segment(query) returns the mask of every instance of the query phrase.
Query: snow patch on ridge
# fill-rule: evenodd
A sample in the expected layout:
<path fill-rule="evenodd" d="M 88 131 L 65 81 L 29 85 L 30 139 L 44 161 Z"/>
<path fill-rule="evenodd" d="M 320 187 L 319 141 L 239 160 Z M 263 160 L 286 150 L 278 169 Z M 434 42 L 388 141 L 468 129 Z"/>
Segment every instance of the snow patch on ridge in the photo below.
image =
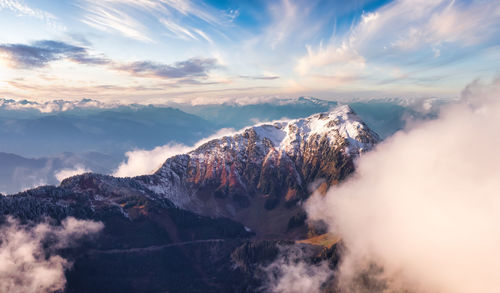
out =
<path fill-rule="evenodd" d="M 146 188 L 172 201 L 176 206 L 197 212 L 207 205 L 196 194 L 196 190 L 190 188 L 191 184 L 212 184 L 219 179 L 226 183 L 229 182 L 245 191 L 247 187 L 241 176 L 245 165 L 251 163 L 258 168 L 284 168 L 294 176 L 296 184 L 302 184 L 302 179 L 300 167 L 304 154 L 319 151 L 318 155 L 325 154 L 325 147 L 343 152 L 345 156 L 356 156 L 372 148 L 378 140 L 378 136 L 365 125 L 348 105 L 338 107 L 328 113 L 322 113 L 299 119 L 261 124 L 241 130 L 232 136 L 224 136 L 207 142 L 186 154 L 173 157 L 167 160 L 155 174 L 155 180 L 148 179 L 144 184 Z M 213 207 L 212 212 L 219 215 L 219 205 Z M 187 182 L 182 178 L 192 175 L 191 182 Z M 209 178 L 205 183 L 203 178 Z M 317 146 L 323 150 L 316 149 Z M 228 206 L 225 210 L 232 208 Z M 222 210 L 220 215 L 224 216 Z"/>
<path fill-rule="evenodd" d="M 371 146 L 361 141 L 360 137 L 364 131 L 368 131 L 367 127 L 347 104 L 336 108 L 332 111 L 328 113 L 319 113 L 306 118 L 284 121 L 279 121 L 272 124 L 264 124 L 251 127 L 256 131 L 259 136 L 270 140 L 275 148 L 282 150 L 290 150 L 293 144 L 305 140 L 314 135 L 325 136 L 332 142 L 336 141 L 338 136 L 345 138 L 349 143 L 349 148 L 347 152 L 359 152 Z"/>

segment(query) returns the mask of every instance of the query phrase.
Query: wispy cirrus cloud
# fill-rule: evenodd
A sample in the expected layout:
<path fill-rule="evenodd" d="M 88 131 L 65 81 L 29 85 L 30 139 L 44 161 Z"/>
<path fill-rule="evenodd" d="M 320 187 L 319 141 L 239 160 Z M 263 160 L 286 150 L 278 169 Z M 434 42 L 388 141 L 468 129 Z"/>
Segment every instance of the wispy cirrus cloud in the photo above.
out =
<path fill-rule="evenodd" d="M 299 7 L 289 0 L 284 0 L 274 4 L 269 7 L 275 20 L 272 25 L 272 29 L 268 31 L 268 37 L 270 40 L 271 47 L 274 49 L 278 44 L 285 40 L 288 36 L 296 27 L 294 24 L 299 17 L 299 13 L 302 12 Z"/>
<path fill-rule="evenodd" d="M 43 10 L 33 8 L 18 0 L 0 0 L 0 10 L 6 9 L 11 11 L 15 13 L 20 16 L 26 16 L 36 18 L 43 21 L 53 28 L 63 30 L 65 30 L 65 27 L 61 25 L 57 22 L 57 17 L 50 13 Z"/>
<path fill-rule="evenodd" d="M 45 20 L 50 19 L 55 19 L 55 16 L 47 12 L 29 7 L 29 6 L 19 1 L 15 0 L 1 0 L 0 3 L 0 8 L 4 9 L 8 9 L 21 15 L 33 16 L 34 17 Z"/>
<path fill-rule="evenodd" d="M 311 73 L 337 75 L 350 71 L 357 76 L 368 75 L 373 79 L 381 78 L 414 81 L 423 70 L 439 67 L 467 57 L 470 52 L 476 52 L 483 47 L 498 45 L 498 39 L 493 38 L 500 33 L 500 5 L 494 1 L 472 1 L 468 2 L 443 0 L 439 1 L 420 1 L 398 0 L 390 3 L 371 13 L 363 13 L 358 21 L 348 32 L 341 35 L 332 35 L 326 45 L 321 41 L 317 47 L 307 45 L 307 54 L 298 59 L 295 69 L 299 74 L 303 75 Z M 412 68 L 413 74 L 399 72 L 392 74 L 395 63 L 402 68 Z M 392 70 L 385 70 L 389 66 Z"/>
<path fill-rule="evenodd" d="M 352 1 L 332 1 L 310 0 L 306 1 L 302 0 L 281 0 L 279 1 L 268 1 L 265 9 L 270 21 L 264 26 L 262 32 L 258 37 L 274 50 L 280 48 L 280 46 L 293 46 L 298 43 L 303 45 L 303 42 L 311 39 L 315 39 L 318 35 L 323 35 L 325 27 L 329 33 L 336 28 L 336 19 L 346 14 L 351 14 L 358 10 L 362 11 L 363 5 L 372 1 L 368 0 Z"/>
<path fill-rule="evenodd" d="M 127 3 L 132 1 L 102 1 L 86 0 L 81 6 L 85 9 L 86 13 L 81 21 L 86 24 L 102 31 L 118 33 L 126 37 L 142 41 L 152 42 L 152 40 L 147 35 L 147 28 L 143 24 L 120 7 L 115 5 L 121 2 Z"/>
<path fill-rule="evenodd" d="M 193 29 L 196 33 L 204 39 L 211 44 L 214 44 L 214 42 L 206 33 L 199 29 Z"/>
<path fill-rule="evenodd" d="M 78 4 L 85 12 L 82 22 L 103 31 L 116 32 L 124 36 L 141 41 L 152 42 L 151 33 L 146 23 L 156 21 L 162 25 L 176 37 L 186 40 L 204 40 L 210 43 L 214 43 L 211 38 L 199 25 L 192 24 L 194 20 L 213 27 L 225 26 L 231 23 L 238 14 L 237 10 L 220 11 L 202 2 L 167 0 L 151 1 L 153 0 L 140 0 L 136 1 L 126 0 L 83 0 Z"/>
<path fill-rule="evenodd" d="M 239 14 L 238 10 L 231 9 L 223 11 L 218 10 L 211 7 L 202 2 L 171 0 L 161 0 L 159 1 L 169 9 L 174 10 L 186 16 L 190 16 L 195 17 L 213 25 L 226 25 L 232 22 Z"/>
<path fill-rule="evenodd" d="M 176 23 L 172 21 L 170 21 L 166 19 L 160 19 L 160 22 L 171 32 L 177 37 L 183 39 L 187 39 L 198 40 L 198 37 L 191 30 Z"/>
<path fill-rule="evenodd" d="M 199 41 L 201 38 L 211 44 L 214 44 L 213 40 L 203 31 L 197 28 L 191 28 L 188 26 L 182 26 L 176 22 L 163 18 L 159 19 L 161 24 L 177 38 L 185 40 L 194 40 Z"/>
<path fill-rule="evenodd" d="M 331 64 L 338 63 L 343 63 L 344 65 L 351 65 L 362 69 L 365 65 L 365 59 L 361 56 L 355 50 L 351 48 L 345 43 L 338 47 L 335 47 L 330 45 L 324 46 L 321 42 L 319 46 L 316 50 L 310 46 L 306 46 L 307 50 L 307 55 L 299 59 L 295 69 L 300 75 L 306 75 L 313 68 L 320 67 Z"/>
<path fill-rule="evenodd" d="M 28 69 L 39 68 L 44 67 L 55 61 L 64 60 L 68 60 L 79 64 L 105 66 L 111 70 L 126 72 L 133 76 L 166 79 L 191 79 L 195 80 L 201 78 L 206 79 L 210 71 L 218 66 L 216 59 L 210 58 L 193 58 L 171 64 L 165 64 L 157 62 L 148 61 L 126 62 L 118 62 L 101 55 L 92 55 L 87 48 L 73 45 L 57 41 L 45 40 L 43 41 L 38 41 L 28 45 L 24 44 L 0 44 L 0 55 L 2 53 L 12 67 Z"/>

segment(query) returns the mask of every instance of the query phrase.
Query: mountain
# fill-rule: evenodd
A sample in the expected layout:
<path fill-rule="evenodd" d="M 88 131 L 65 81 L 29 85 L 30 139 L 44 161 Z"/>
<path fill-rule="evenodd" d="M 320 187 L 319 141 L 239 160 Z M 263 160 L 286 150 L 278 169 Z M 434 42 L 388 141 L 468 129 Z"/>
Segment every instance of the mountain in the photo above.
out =
<path fill-rule="evenodd" d="M 259 121 L 270 121 L 287 118 L 292 119 L 308 116 L 320 112 L 326 112 L 336 107 L 338 103 L 334 101 L 326 101 L 310 97 L 300 97 L 287 99 L 255 101 L 249 104 L 227 103 L 218 104 L 198 105 L 177 104 L 172 106 L 178 108 L 184 111 L 201 117 L 220 127 L 228 127 L 238 129 L 252 125 Z"/>
<path fill-rule="evenodd" d="M 147 106 L 122 106 L 111 109 L 76 109 L 59 112 L 39 113 L 28 115 L 27 110 L 7 110 L 0 111 L 0 136 L 2 140 L 0 147 L 0 152 L 14 153 L 19 155 L 31 157 L 44 157 L 57 155 L 64 152 L 80 153 L 91 152 L 98 152 L 114 156 L 122 157 L 125 152 L 136 148 L 149 149 L 171 142 L 176 142 L 190 145 L 210 134 L 216 132 L 217 128 L 211 123 L 199 117 L 174 108 Z"/>
<path fill-rule="evenodd" d="M 10 194 L 38 186 L 50 184 L 59 184 L 62 175 L 77 171 L 80 173 L 85 170 L 91 170 L 101 173 L 109 173 L 113 171 L 108 166 L 118 165 L 120 158 L 118 158 L 95 152 L 76 154 L 66 152 L 55 156 L 36 158 L 27 158 L 13 154 L 0 152 L 0 192 Z"/>
<path fill-rule="evenodd" d="M 295 119 L 330 110 L 338 106 L 339 102 L 321 100 L 309 97 L 282 99 L 266 99 L 237 103 L 209 104 L 194 105 L 186 104 L 152 105 L 131 105 L 109 104 L 87 99 L 72 102 L 60 100 L 41 103 L 0 99 L 0 135 L 1 139 L 0 152 L 12 153 L 26 157 L 44 157 L 56 155 L 65 152 L 79 153 L 88 152 L 98 152 L 116 156 L 123 156 L 125 152 L 136 148 L 147 149 L 174 142 L 190 145 L 222 128 L 240 129 L 259 122 L 283 119 Z M 403 128 L 407 120 L 413 118 L 427 118 L 437 111 L 440 101 L 429 102 L 425 100 L 418 103 L 405 100 L 378 100 L 347 102 L 367 124 L 371 128 L 384 138 Z"/>
<path fill-rule="evenodd" d="M 244 99 L 220 104 L 180 104 L 150 105 L 106 103 L 88 99 L 77 101 L 56 100 L 40 103 L 24 100 L 19 101 L 0 99 L 0 152 L 13 154 L 26 158 L 34 158 L 29 165 L 20 158 L 17 167 L 12 159 L 6 164 L 0 159 L 0 166 L 11 166 L 0 168 L 5 175 L 0 178 L 0 192 L 11 193 L 42 184 L 54 184 L 58 182 L 51 174 L 56 165 L 54 158 L 66 157 L 66 153 L 72 153 L 76 157 L 83 157 L 83 160 L 70 160 L 84 169 L 108 174 L 117 169 L 121 161 L 127 160 L 125 153 L 134 150 L 150 150 L 156 147 L 171 144 L 193 145 L 202 139 L 215 133 L 222 128 L 242 129 L 261 121 L 272 121 L 282 119 L 296 119 L 322 112 L 327 112 L 338 106 L 339 102 L 322 100 L 309 97 L 281 98 Z M 408 120 L 432 118 L 439 108 L 440 101 L 398 99 L 387 99 L 383 100 L 353 101 L 348 103 L 370 128 L 379 134 L 382 139 L 403 128 Z M 98 153 L 109 158 L 104 160 L 87 156 L 88 153 Z"/>
<path fill-rule="evenodd" d="M 5 108 L 0 98 L 0 192 L 11 193 L 46 184 L 58 184 L 60 180 L 55 177 L 56 173 L 64 169 L 76 169 L 77 165 L 81 169 L 110 175 L 125 158 L 125 153 L 135 149 L 151 149 L 157 146 L 175 142 L 191 145 L 217 130 L 211 123 L 198 117 L 173 108 L 140 106 L 117 107 L 109 109 L 105 108 L 71 108 L 76 106 L 62 102 L 46 104 L 22 103 L 6 103 L 11 108 Z M 26 107 L 44 107 L 51 109 L 64 106 L 70 108 L 66 111 L 38 112 L 46 108 L 21 108 Z"/>
<path fill-rule="evenodd" d="M 248 128 L 232 136 L 228 136 L 208 142 L 188 154 L 175 156 L 167 160 L 155 174 L 134 178 L 147 188 L 162 197 L 170 200 L 177 206 L 203 215 L 228 217 L 243 223 L 259 234 L 272 234 L 285 232 L 290 223 L 290 219 L 300 214 L 300 202 L 309 196 L 309 186 L 319 180 L 324 179 L 327 185 L 337 184 L 354 170 L 353 160 L 360 154 L 371 149 L 380 138 L 364 124 L 349 106 L 341 106 L 328 113 L 316 114 L 307 118 L 260 125 Z"/>
<path fill-rule="evenodd" d="M 403 129 L 408 121 L 435 118 L 440 108 L 446 101 L 435 99 L 408 99 L 402 98 L 359 100 L 355 99 L 343 102 L 322 100 L 311 97 L 300 97 L 296 98 L 274 99 L 251 101 L 243 101 L 239 103 L 231 102 L 219 104 L 203 104 L 197 105 L 173 104 L 172 106 L 203 118 L 220 127 L 229 127 L 237 129 L 254 124 L 258 121 L 272 121 L 286 118 L 294 119 L 322 112 L 327 112 L 341 104 L 350 105 L 369 127 L 379 134 L 382 139 L 388 137 L 398 131 Z"/>
<path fill-rule="evenodd" d="M 288 250 L 302 249 L 311 261 L 326 260 L 332 264 L 336 264 L 335 246 L 326 250 L 309 244 L 297 244 L 293 240 L 306 238 L 308 230 L 301 202 L 308 197 L 310 186 L 323 179 L 322 188 L 341 182 L 354 170 L 354 161 L 360 154 L 373 148 L 379 139 L 348 106 L 341 106 L 328 113 L 316 114 L 307 118 L 256 125 L 229 136 L 213 140 L 186 154 L 170 157 L 155 174 L 129 178 L 120 178 L 90 173 L 66 178 L 58 187 L 46 186 L 7 196 L 0 197 L 0 214 L 13 216 L 26 222 L 39 222 L 48 217 L 58 222 L 69 216 L 103 222 L 105 228 L 96 240 L 87 242 L 76 248 L 61 251 L 61 255 L 70 260 L 75 266 L 66 273 L 68 292 L 160 292 L 255 292 L 264 291 L 262 269 Z"/>

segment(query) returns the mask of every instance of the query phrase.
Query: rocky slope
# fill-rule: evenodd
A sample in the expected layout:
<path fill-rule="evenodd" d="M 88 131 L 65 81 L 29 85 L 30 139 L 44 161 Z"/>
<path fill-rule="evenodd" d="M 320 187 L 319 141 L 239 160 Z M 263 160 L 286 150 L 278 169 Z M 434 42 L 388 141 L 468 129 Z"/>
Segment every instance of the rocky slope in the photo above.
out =
<path fill-rule="evenodd" d="M 273 237 L 277 234 L 283 234 L 289 227 L 292 217 L 300 216 L 300 202 L 306 198 L 310 192 L 309 187 L 319 180 L 323 180 L 327 186 L 340 182 L 354 170 L 353 160 L 362 153 L 371 149 L 380 138 L 364 124 L 349 106 L 341 106 L 328 113 L 316 114 L 307 118 L 253 126 L 233 135 L 213 140 L 186 154 L 172 157 L 153 175 L 134 178 L 152 192 L 170 200 L 177 206 L 203 215 L 228 217 L 243 223 L 259 234 Z"/>

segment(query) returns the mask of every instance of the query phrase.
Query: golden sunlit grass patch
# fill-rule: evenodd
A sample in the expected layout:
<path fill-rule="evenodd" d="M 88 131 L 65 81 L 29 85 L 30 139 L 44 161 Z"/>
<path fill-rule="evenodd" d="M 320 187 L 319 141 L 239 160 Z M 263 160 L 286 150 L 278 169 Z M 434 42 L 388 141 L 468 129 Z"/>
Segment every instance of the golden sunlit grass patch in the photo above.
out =
<path fill-rule="evenodd" d="M 312 245 L 316 245 L 330 248 L 341 240 L 340 236 L 335 235 L 328 233 L 312 237 L 307 239 L 301 240 L 296 241 L 296 243 L 308 244 Z"/>

